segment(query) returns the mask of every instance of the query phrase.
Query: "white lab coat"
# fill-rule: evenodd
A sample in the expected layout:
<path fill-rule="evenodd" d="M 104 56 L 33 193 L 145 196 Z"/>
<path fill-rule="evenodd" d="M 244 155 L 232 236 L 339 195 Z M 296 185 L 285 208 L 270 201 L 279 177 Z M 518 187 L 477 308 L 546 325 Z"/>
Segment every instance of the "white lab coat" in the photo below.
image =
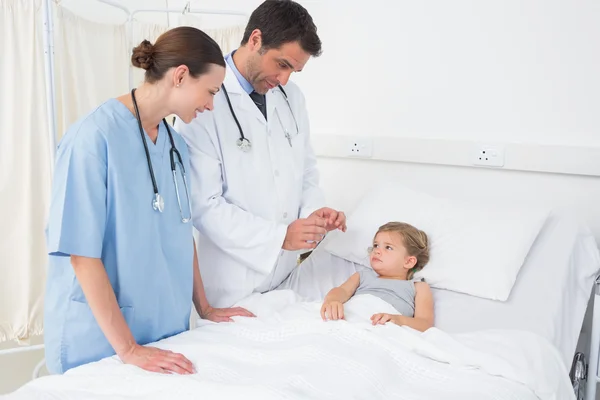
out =
<path fill-rule="evenodd" d="M 233 71 L 227 66 L 225 85 L 232 105 L 246 138 L 251 141 L 252 149 L 245 153 L 236 146 L 240 134 L 222 90 L 214 97 L 214 110 L 200 113 L 188 126 L 178 119 L 174 127 L 188 143 L 191 165 L 190 178 L 193 226 L 198 230 L 197 245 L 199 262 L 207 297 L 211 305 L 218 307 L 230 306 L 253 292 L 263 292 L 277 287 L 295 268 L 300 251 L 284 251 L 282 247 L 288 225 L 298 218 L 306 217 L 324 205 L 324 196 L 318 185 L 318 175 L 315 156 L 309 141 L 309 125 L 304 96 L 296 85 L 290 82 L 284 87 L 298 124 L 298 132 L 282 92 L 277 87 L 266 93 L 267 121 L 238 81 Z M 291 147 L 279 118 L 291 136 Z"/>

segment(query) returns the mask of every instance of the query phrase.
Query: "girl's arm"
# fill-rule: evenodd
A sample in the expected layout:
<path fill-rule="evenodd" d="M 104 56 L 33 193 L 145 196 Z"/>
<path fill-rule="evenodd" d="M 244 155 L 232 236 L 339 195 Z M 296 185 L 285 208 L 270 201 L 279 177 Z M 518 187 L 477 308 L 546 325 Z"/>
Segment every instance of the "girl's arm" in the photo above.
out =
<path fill-rule="evenodd" d="M 384 324 L 389 321 L 401 326 L 403 325 L 408 326 L 419 331 L 423 332 L 432 327 L 434 323 L 434 305 L 432 292 L 428 284 L 424 282 L 417 282 L 415 285 L 416 296 L 415 294 L 415 310 L 414 317 L 408 317 L 400 315 L 382 314 L 376 314 L 371 317 L 373 324 Z"/>
<path fill-rule="evenodd" d="M 324 320 L 330 319 L 335 320 L 344 318 L 343 303 L 347 302 L 354 294 L 360 283 L 360 276 L 358 273 L 354 273 L 349 279 L 340 286 L 329 291 L 324 300 L 321 310 L 321 315 Z"/>
<path fill-rule="evenodd" d="M 415 300 L 415 310 L 414 317 L 397 316 L 397 321 L 393 321 L 399 325 L 405 325 L 422 332 L 432 327 L 434 323 L 434 305 L 432 292 L 428 284 L 424 282 L 415 282 L 415 289 L 416 293 Z"/>
<path fill-rule="evenodd" d="M 328 292 L 324 300 L 324 303 L 333 302 L 338 301 L 336 302 L 344 303 L 348 301 L 353 295 L 358 287 L 360 282 L 360 278 L 359 273 L 354 273 L 348 280 L 338 287 L 334 288 Z"/>

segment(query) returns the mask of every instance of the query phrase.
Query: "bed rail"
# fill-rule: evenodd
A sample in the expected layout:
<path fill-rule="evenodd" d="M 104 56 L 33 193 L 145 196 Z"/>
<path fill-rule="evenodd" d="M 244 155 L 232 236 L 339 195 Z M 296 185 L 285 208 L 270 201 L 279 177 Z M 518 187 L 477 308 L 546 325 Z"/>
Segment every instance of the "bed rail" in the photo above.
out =
<path fill-rule="evenodd" d="M 589 351 L 589 362 L 586 369 L 586 384 L 585 399 L 590 400 L 595 400 L 598 382 L 600 382 L 600 378 L 598 375 L 598 358 L 600 350 L 600 276 L 597 276 L 595 282 L 593 294 L 594 296 L 592 304 L 593 309 L 592 312 L 592 328 Z"/>

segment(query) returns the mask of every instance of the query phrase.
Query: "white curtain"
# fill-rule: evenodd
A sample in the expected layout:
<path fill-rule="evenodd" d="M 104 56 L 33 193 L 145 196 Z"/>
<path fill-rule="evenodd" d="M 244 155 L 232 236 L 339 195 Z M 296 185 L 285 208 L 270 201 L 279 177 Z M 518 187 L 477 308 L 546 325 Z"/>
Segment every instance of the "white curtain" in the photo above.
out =
<path fill-rule="evenodd" d="M 0 186 L 0 341 L 17 340 L 26 342 L 29 337 L 41 334 L 43 318 L 42 307 L 47 262 L 44 230 L 49 196 L 51 176 L 50 142 L 46 106 L 41 14 L 41 0 L 1 0 L 0 5 L 0 75 L 3 79 L 0 94 Z"/>
<path fill-rule="evenodd" d="M 218 28 L 205 28 L 206 24 L 204 22 L 202 17 L 191 15 L 193 14 L 185 14 L 180 17 L 180 26 L 191 26 L 202 30 L 216 41 L 221 48 L 224 54 L 226 54 L 238 48 L 243 36 L 245 26 L 241 25 L 236 25 L 228 27 Z"/>
<path fill-rule="evenodd" d="M 130 50 L 127 45 L 126 25 L 113 25 L 89 21 L 78 16 L 61 6 L 56 6 L 54 23 L 55 27 L 55 71 L 57 127 L 59 139 L 71 124 L 110 98 L 126 93 L 128 89 L 128 71 L 127 66 L 130 61 Z"/>

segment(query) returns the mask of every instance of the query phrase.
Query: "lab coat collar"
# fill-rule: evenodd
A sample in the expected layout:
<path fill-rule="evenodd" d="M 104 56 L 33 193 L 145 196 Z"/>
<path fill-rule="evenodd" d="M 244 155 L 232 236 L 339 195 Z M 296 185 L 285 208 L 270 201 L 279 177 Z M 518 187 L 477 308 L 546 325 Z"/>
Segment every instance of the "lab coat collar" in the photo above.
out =
<path fill-rule="evenodd" d="M 247 94 L 239 82 L 232 68 L 226 62 L 226 74 L 223 82 L 229 94 L 235 94 L 239 95 L 243 94 Z"/>
<path fill-rule="evenodd" d="M 260 122 L 266 125 L 268 123 L 258 108 L 239 82 L 234 72 L 227 62 L 226 65 L 226 76 L 225 74 L 224 84 L 229 95 L 234 111 L 239 109 L 254 115 Z M 280 89 L 276 88 L 275 89 L 269 90 L 266 95 L 267 111 L 267 116 L 270 122 L 275 117 L 276 103 L 276 97 L 273 91 Z"/>
<path fill-rule="evenodd" d="M 226 71 L 226 75 L 224 80 L 224 84 L 229 95 L 234 111 L 240 110 L 240 112 L 245 114 L 248 113 L 255 116 L 260 121 L 264 124 L 267 124 L 261 112 L 250 97 L 242 87 L 230 66 L 227 63 Z"/>

